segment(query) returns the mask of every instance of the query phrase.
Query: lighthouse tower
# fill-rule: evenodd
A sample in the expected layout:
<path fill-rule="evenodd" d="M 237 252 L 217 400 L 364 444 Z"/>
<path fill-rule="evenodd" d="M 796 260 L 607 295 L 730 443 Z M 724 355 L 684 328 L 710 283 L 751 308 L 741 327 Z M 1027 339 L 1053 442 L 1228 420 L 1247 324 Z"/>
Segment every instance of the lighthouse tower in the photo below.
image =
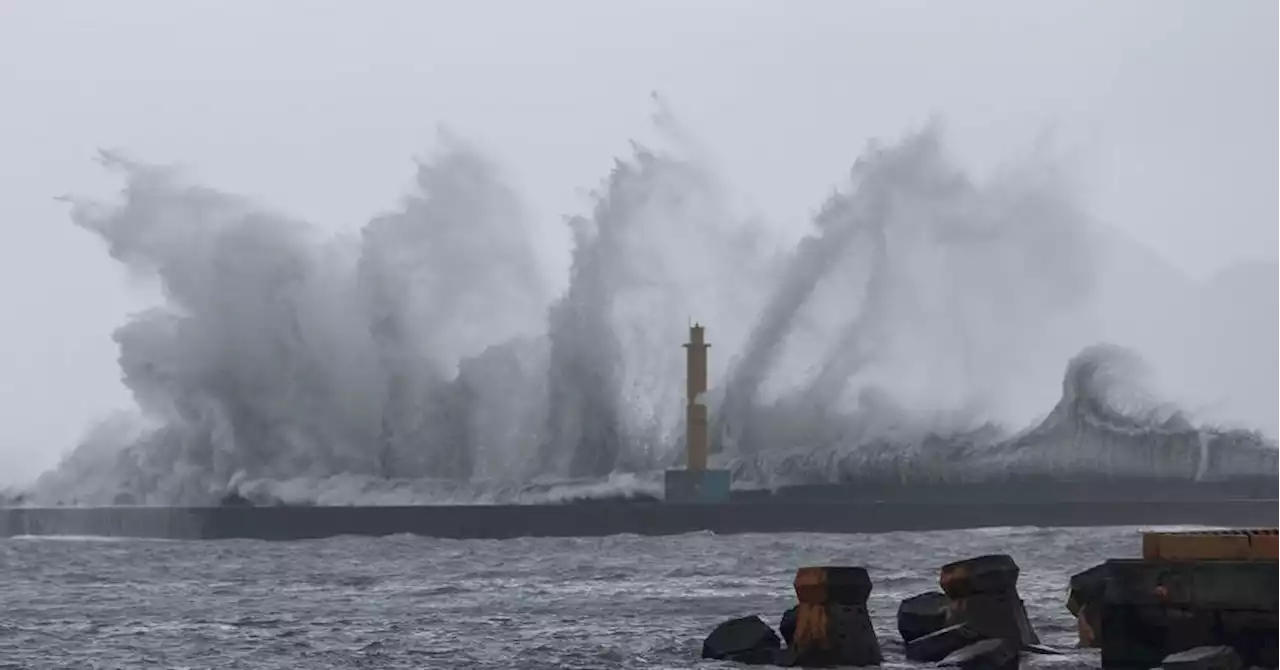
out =
<path fill-rule="evenodd" d="M 670 502 L 723 502 L 729 499 L 729 472 L 724 470 L 711 470 L 707 468 L 709 437 L 708 409 L 706 395 L 708 384 L 707 350 L 710 345 L 705 340 L 705 329 L 695 322 L 690 329 L 689 341 L 685 344 L 687 363 L 686 394 L 686 470 L 668 470 L 664 479 L 665 501 Z"/>

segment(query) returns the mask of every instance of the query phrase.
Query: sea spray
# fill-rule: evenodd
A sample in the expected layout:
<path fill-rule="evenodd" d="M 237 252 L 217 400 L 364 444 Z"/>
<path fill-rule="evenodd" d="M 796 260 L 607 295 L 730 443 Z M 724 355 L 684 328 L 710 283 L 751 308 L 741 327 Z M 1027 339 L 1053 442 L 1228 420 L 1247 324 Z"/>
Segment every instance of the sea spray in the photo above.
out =
<path fill-rule="evenodd" d="M 158 491 L 185 499 L 217 499 L 232 481 L 341 474 L 452 479 L 472 476 L 471 409 L 458 364 L 515 337 L 540 335 L 545 300 L 524 234 L 520 207 L 483 158 L 461 145 L 449 147 L 419 168 L 417 190 L 398 211 L 368 223 L 358 241 L 344 236 L 325 240 L 307 225 L 263 210 L 241 198 L 184 185 L 174 173 L 105 155 L 104 163 L 126 177 L 122 203 L 111 209 L 83 202 L 72 211 L 75 223 L 102 236 L 113 256 L 136 271 L 153 273 L 164 291 L 165 304 L 134 317 L 116 333 L 124 379 L 147 419 L 159 425 L 120 457 L 131 463 L 106 477 L 120 477 L 121 494 L 151 500 Z"/>
<path fill-rule="evenodd" d="M 1186 419 L 1135 413 L 1111 393 L 1125 357 L 1113 348 L 1084 349 L 1062 372 L 1062 361 L 1091 342 L 1073 318 L 1096 297 L 1088 223 L 1061 185 L 1034 171 L 1012 171 L 980 181 L 946 158 L 940 129 L 932 125 L 893 144 L 872 146 L 815 220 L 813 232 L 786 256 L 762 242 L 761 229 L 731 210 L 705 165 L 680 147 L 638 147 L 617 162 L 588 216 L 571 218 L 574 243 L 567 291 L 552 299 L 540 285 L 520 203 L 493 163 L 464 143 L 452 141 L 420 165 L 414 191 L 395 211 L 370 221 L 357 235 L 322 236 L 312 227 L 233 196 L 185 184 L 175 172 L 106 155 L 104 162 L 124 177 L 123 199 L 115 206 L 77 201 L 72 220 L 103 238 L 115 259 L 158 280 L 166 299 L 117 330 L 121 369 L 142 416 L 103 424 L 28 493 L 33 502 L 215 503 L 230 493 L 256 502 L 347 504 L 363 502 L 521 502 L 656 491 L 658 470 L 680 463 L 681 354 L 679 348 L 691 317 L 711 327 L 712 409 L 720 430 L 716 461 L 733 469 L 739 485 L 985 478 L 1021 472 L 1052 474 L 1150 473 L 1187 478 L 1275 469 L 1275 443 L 1252 432 L 1197 429 Z M 1027 398 L 1049 400 L 1060 383 L 1063 396 L 1047 417 L 1014 434 L 1002 426 L 1028 417 Z"/>
<path fill-rule="evenodd" d="M 871 398 L 878 388 L 902 404 L 961 421 L 953 430 L 1008 417 L 997 410 L 1037 383 L 1045 386 L 1057 370 L 1020 370 L 1028 359 L 1067 356 L 1067 337 L 1049 338 L 1052 320 L 1081 306 L 1089 295 L 1091 266 L 1085 218 L 1067 201 L 1061 184 L 1006 173 L 981 182 L 964 173 L 943 152 L 940 129 L 935 124 L 892 145 L 870 147 L 852 171 L 848 187 L 833 195 L 815 219 L 814 232 L 799 243 L 786 275 L 777 286 L 726 389 L 726 403 L 717 420 L 717 436 L 748 455 L 770 446 L 797 446 L 798 434 L 781 435 L 763 424 L 777 422 L 758 413 L 762 385 L 788 350 L 806 356 L 811 372 L 799 397 L 773 397 L 799 411 L 806 404 L 816 416 L 855 409 L 859 398 Z M 794 331 L 799 324 L 815 322 L 806 313 L 845 315 L 818 337 Z M 789 343 L 797 335 L 808 340 L 801 348 Z M 863 436 L 862 425 L 846 427 Z"/>
<path fill-rule="evenodd" d="M 551 425 L 543 449 L 549 460 L 560 454 L 569 459 L 568 467 L 552 462 L 556 469 L 571 477 L 602 476 L 617 468 L 646 469 L 668 465 L 676 458 L 684 371 L 679 347 L 692 317 L 716 325 L 717 341 L 713 349 L 727 353 L 712 357 L 712 366 L 727 366 L 729 352 L 735 352 L 772 278 L 767 250 L 759 245 L 760 231 L 728 211 L 714 183 L 700 166 L 673 153 L 636 146 L 632 158 L 616 163 L 591 216 L 573 218 L 574 242 L 569 289 L 551 310 Z M 567 455 L 560 448 L 565 443 L 574 445 Z"/>
<path fill-rule="evenodd" d="M 544 330 L 542 310 L 547 298 L 526 232 L 523 210 L 513 191 L 497 178 L 497 170 L 481 154 L 451 138 L 443 152 L 418 167 L 416 189 L 396 212 L 376 218 L 363 228 L 356 280 L 383 381 L 381 411 L 377 441 L 377 472 L 383 476 L 429 476 L 453 479 L 469 479 L 475 470 L 473 407 L 474 375 L 457 376 L 461 364 L 513 339 L 539 336 Z M 502 454 L 486 454 L 491 464 Z M 511 420 L 489 416 L 486 422 Z"/>

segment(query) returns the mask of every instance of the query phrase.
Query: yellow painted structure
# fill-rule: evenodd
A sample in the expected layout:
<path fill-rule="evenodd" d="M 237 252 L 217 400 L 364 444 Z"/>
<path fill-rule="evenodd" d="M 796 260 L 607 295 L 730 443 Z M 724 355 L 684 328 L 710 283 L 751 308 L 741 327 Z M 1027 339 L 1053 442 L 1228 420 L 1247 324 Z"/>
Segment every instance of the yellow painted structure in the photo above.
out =
<path fill-rule="evenodd" d="M 691 471 L 704 471 L 707 467 L 709 444 L 708 421 L 708 411 L 705 395 L 708 385 L 707 349 L 710 345 L 705 342 L 705 329 L 696 323 L 690 327 L 690 340 L 684 346 L 687 351 L 687 390 L 686 427 L 687 469 Z"/>
<path fill-rule="evenodd" d="M 798 649 L 829 649 L 831 645 L 828 636 L 830 624 L 826 605 L 829 599 L 827 570 L 822 567 L 800 567 L 794 579 L 794 587 L 798 602 L 794 637 L 794 646 Z"/>
<path fill-rule="evenodd" d="M 1244 560 L 1277 561 L 1280 532 L 1275 528 L 1265 529 L 1230 529 L 1206 531 L 1172 532 L 1143 532 L 1142 547 L 1144 560 Z"/>
<path fill-rule="evenodd" d="M 803 567 L 798 569 L 793 583 L 798 602 L 806 604 L 825 604 L 828 599 L 827 570 L 822 567 Z"/>

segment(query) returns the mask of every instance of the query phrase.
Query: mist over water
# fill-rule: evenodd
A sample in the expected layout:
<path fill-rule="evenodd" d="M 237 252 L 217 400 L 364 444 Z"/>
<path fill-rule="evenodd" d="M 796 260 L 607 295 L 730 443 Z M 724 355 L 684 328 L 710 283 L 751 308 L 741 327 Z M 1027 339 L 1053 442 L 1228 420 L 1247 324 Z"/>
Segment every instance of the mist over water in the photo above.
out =
<path fill-rule="evenodd" d="M 175 171 L 105 154 L 102 163 L 125 183 L 118 203 L 73 201 L 72 221 L 103 240 L 113 258 L 159 283 L 165 299 L 117 329 L 122 377 L 138 403 L 138 414 L 109 417 L 27 492 L 29 501 L 211 504 L 233 491 L 253 500 L 329 503 L 536 500 L 654 489 L 659 471 L 682 460 L 683 343 L 691 318 L 709 326 L 714 465 L 731 468 L 741 486 L 872 478 L 968 478 L 1023 473 L 1156 474 L 1189 478 L 1276 470 L 1275 402 L 1201 416 L 1156 382 L 1161 363 L 1181 359 L 1182 389 L 1209 385 L 1224 345 L 1236 346 L 1231 356 L 1275 356 L 1273 337 L 1263 350 L 1238 327 L 1204 328 L 1198 287 L 1164 286 L 1183 310 L 1176 315 L 1134 299 L 1146 289 L 1109 283 L 1114 265 L 1132 260 L 1082 209 L 1050 159 L 1034 156 L 988 177 L 973 176 L 946 154 L 943 129 L 934 125 L 867 148 L 794 246 L 780 246 L 761 223 L 732 211 L 726 189 L 662 115 L 665 148 L 633 146 L 594 193 L 594 210 L 569 219 L 573 243 L 566 290 L 554 295 L 543 283 L 525 208 L 494 162 L 464 141 L 447 137 L 418 168 L 410 195 L 351 235 L 323 236 L 313 227 L 243 198 L 188 184 Z M 1216 378 L 1218 390 L 1238 381 L 1275 393 L 1275 362 L 1238 366 Z M 1179 339 L 1145 365 L 1147 337 L 1127 325 L 1154 322 Z M 1214 324 L 1235 323 L 1269 302 L 1243 303 L 1208 320 Z"/>

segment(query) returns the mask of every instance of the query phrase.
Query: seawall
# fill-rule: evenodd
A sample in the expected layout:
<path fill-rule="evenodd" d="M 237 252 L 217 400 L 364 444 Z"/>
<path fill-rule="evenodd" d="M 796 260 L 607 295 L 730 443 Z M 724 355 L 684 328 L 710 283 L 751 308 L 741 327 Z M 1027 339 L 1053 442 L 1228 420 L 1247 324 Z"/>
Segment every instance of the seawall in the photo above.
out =
<path fill-rule="evenodd" d="M 555 505 L 508 505 L 361 507 L 314 506 L 240 507 L 73 507 L 0 509 L 0 537 L 32 535 L 112 536 L 181 539 L 222 539 L 301 540 L 346 535 L 369 536 L 408 534 L 445 538 L 509 538 L 525 536 L 600 536 L 616 534 L 662 535 L 706 531 L 722 534 L 808 532 L 835 533 L 864 533 L 1016 526 L 1200 525 L 1234 527 L 1277 525 L 1277 503 L 1274 498 L 1249 500 L 1112 502 L 1086 501 L 1010 503 L 964 502 L 772 502 L 713 504 L 676 504 L 636 501 L 609 501 Z"/>

